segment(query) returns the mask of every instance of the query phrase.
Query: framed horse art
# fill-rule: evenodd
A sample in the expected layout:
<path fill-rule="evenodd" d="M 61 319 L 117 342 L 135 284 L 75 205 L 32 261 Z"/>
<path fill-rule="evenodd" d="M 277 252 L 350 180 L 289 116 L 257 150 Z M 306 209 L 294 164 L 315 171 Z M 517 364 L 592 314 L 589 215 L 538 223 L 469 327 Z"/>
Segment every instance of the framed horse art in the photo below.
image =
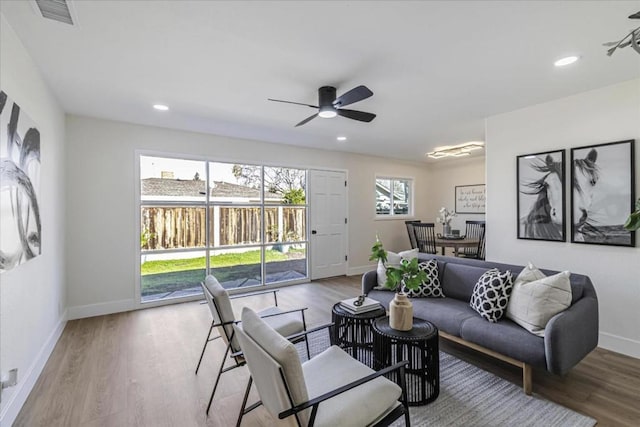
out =
<path fill-rule="evenodd" d="M 565 150 L 553 151 L 517 156 L 517 188 L 518 239 L 557 241 L 566 241 L 565 184 Z"/>
<path fill-rule="evenodd" d="M 571 203 L 572 207 L 571 230 L 571 242 L 620 246 L 635 246 L 635 232 L 624 229 L 623 225 L 626 219 L 634 209 L 635 197 L 635 167 L 634 140 L 629 140 L 603 144 L 571 148 Z"/>

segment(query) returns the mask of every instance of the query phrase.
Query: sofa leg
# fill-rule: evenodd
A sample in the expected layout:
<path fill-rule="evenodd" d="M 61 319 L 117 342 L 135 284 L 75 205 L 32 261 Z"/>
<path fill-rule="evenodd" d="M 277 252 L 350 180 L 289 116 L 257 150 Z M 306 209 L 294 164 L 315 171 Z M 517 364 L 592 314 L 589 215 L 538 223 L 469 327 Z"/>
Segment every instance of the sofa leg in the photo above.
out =
<path fill-rule="evenodd" d="M 522 364 L 523 378 L 523 389 L 525 394 L 527 395 L 531 395 L 532 393 L 532 369 L 531 365 L 524 363 Z"/>

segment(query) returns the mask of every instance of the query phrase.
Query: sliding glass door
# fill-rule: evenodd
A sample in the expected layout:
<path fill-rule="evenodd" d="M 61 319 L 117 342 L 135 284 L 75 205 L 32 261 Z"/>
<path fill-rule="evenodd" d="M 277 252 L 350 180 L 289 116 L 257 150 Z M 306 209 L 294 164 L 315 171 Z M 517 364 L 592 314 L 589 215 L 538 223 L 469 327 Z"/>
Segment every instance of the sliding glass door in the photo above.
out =
<path fill-rule="evenodd" d="M 281 282 L 305 280 L 308 276 L 307 247 L 307 225 L 306 170 L 282 167 L 188 160 L 142 155 L 140 159 L 140 234 L 141 262 L 140 275 L 141 301 L 145 302 L 190 296 L 200 293 L 199 284 L 208 273 L 214 274 L 225 288 L 252 287 Z"/>

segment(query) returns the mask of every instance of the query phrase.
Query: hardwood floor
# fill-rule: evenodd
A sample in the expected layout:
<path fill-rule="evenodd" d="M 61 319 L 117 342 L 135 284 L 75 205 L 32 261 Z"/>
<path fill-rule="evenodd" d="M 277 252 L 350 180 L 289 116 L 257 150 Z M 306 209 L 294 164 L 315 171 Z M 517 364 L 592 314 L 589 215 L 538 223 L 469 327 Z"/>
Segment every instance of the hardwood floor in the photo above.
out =
<path fill-rule="evenodd" d="M 219 340 L 210 343 L 198 376 L 194 371 L 211 318 L 206 305 L 191 302 L 181 304 L 72 321 L 68 324 L 27 401 L 16 419 L 15 426 L 234 426 L 248 376 L 246 368 L 235 369 L 223 375 L 209 418 L 204 414 L 217 367 L 223 355 L 224 348 Z M 597 419 L 600 426 L 636 426 L 640 424 L 640 360 L 598 348 L 566 376 L 560 377 L 535 369 L 533 377 L 533 393 Z M 330 322 L 330 309 L 336 301 L 360 294 L 360 276 L 320 280 L 312 283 L 281 288 L 278 299 L 282 308 L 308 307 L 307 318 L 309 327 Z M 442 341 L 441 349 L 519 385 L 521 380 L 520 369 L 460 346 Z M 264 408 L 258 408 L 244 418 L 243 426 L 282 426 L 282 421 L 272 418 Z M 257 308 L 272 304 L 272 297 L 254 297 L 248 305 Z M 238 300 L 233 307 L 239 312 Z M 254 392 L 250 402 L 257 398 Z"/>

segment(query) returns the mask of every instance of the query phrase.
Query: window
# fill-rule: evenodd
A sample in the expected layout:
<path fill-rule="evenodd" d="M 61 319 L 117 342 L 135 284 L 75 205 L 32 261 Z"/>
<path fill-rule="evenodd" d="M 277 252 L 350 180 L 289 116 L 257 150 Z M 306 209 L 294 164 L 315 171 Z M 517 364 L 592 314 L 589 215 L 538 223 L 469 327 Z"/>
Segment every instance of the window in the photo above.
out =
<path fill-rule="evenodd" d="M 379 177 L 376 180 L 376 215 L 384 217 L 389 216 L 409 216 L 413 215 L 412 197 L 413 189 L 413 179 L 401 178 Z"/>
<path fill-rule="evenodd" d="M 225 288 L 249 287 L 307 278 L 307 231 L 306 170 L 291 168 L 140 156 L 140 201 L 141 301 L 145 302 L 193 295 L 201 293 L 200 283 L 208 272 L 214 274 Z"/>

